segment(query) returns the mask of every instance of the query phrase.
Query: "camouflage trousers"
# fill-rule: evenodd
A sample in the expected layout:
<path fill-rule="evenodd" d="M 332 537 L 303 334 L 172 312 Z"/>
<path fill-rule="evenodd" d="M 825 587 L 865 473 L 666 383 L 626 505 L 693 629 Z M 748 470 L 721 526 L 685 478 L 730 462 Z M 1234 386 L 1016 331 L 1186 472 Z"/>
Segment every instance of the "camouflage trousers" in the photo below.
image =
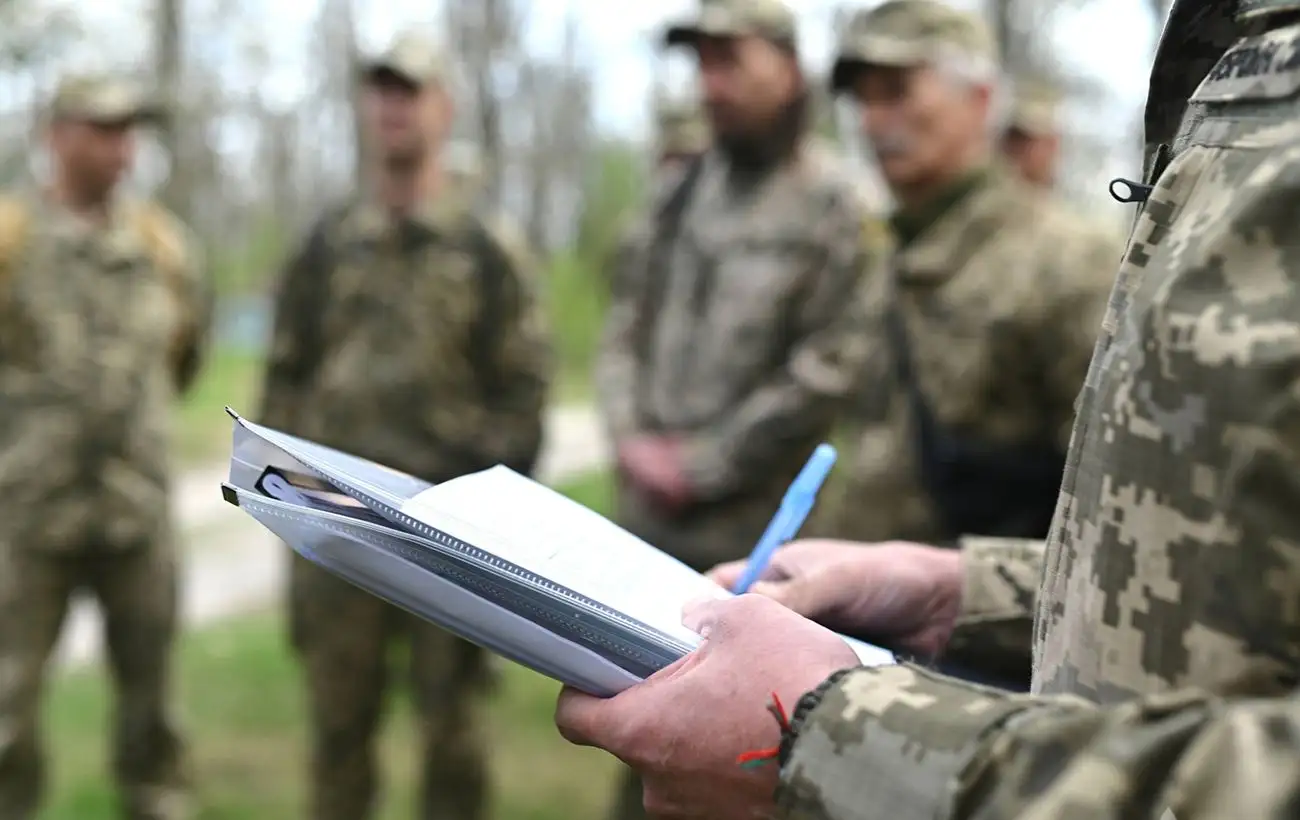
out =
<path fill-rule="evenodd" d="M 408 642 L 410 686 L 420 726 L 420 798 L 415 817 L 419 820 L 479 820 L 488 816 L 488 778 L 485 737 L 480 712 L 493 683 L 489 657 L 483 650 L 403 611 L 294 555 L 290 575 L 290 637 L 306 673 L 311 725 L 310 817 L 314 820 L 363 820 L 372 812 L 378 790 L 374 738 L 379 727 L 394 646 L 400 638 Z"/>
<path fill-rule="evenodd" d="M 124 815 L 135 820 L 170 820 L 190 815 L 183 745 L 174 719 L 169 712 L 170 652 L 176 628 L 177 560 L 169 537 L 123 550 L 89 549 L 83 552 L 54 553 L 0 544 L 0 697 L 0 820 L 26 820 L 36 815 L 46 778 L 38 722 L 46 662 L 55 646 L 74 594 L 86 592 L 95 597 L 104 615 L 107 660 L 116 689 L 113 770 L 122 792 Z"/>

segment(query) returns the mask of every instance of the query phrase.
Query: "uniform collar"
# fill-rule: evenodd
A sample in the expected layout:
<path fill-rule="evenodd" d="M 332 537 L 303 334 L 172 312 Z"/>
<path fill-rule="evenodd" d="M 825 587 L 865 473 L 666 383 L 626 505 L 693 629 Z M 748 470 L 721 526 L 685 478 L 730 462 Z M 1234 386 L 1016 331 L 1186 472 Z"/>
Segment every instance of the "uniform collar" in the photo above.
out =
<path fill-rule="evenodd" d="M 462 197 L 448 187 L 436 196 L 428 197 L 420 202 L 408 217 L 398 219 L 372 196 L 364 196 L 351 211 L 343 224 L 343 229 L 348 235 L 358 239 L 375 240 L 385 237 L 399 223 L 410 225 L 430 234 L 436 235 L 448 233 L 458 225 L 468 210 L 468 205 Z"/>
<path fill-rule="evenodd" d="M 144 238 L 131 228 L 131 214 L 140 205 L 119 194 L 115 194 L 107 209 L 107 220 L 102 225 L 91 221 L 72 211 L 57 201 L 45 191 L 37 191 L 34 197 L 47 229 L 55 239 L 78 244 L 94 241 L 97 252 L 107 261 L 118 259 L 132 259 L 144 252 Z"/>
<path fill-rule="evenodd" d="M 988 239 L 1007 218 L 1006 207 L 1009 198 L 1027 195 L 1016 190 L 1016 182 L 1005 172 L 992 165 L 966 178 L 947 192 L 928 212 L 905 218 L 915 220 L 905 227 L 913 232 L 909 241 L 900 241 L 897 265 L 900 279 L 940 281 L 949 277 L 962 266 L 976 248 Z M 900 230 L 896 219 L 895 230 Z"/>

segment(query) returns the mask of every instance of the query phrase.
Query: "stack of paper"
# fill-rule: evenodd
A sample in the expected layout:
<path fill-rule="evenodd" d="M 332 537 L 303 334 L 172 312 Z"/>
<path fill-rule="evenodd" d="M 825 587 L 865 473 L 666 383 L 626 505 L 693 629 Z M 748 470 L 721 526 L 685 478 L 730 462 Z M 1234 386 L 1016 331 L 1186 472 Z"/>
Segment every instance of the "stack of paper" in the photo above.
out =
<path fill-rule="evenodd" d="M 681 658 L 699 645 L 700 637 L 680 624 L 683 605 L 706 596 L 726 597 L 730 594 L 690 568 L 581 505 L 500 465 L 435 486 L 397 471 L 246 421 L 231 411 L 235 426 L 229 482 L 222 486 L 227 500 L 249 513 L 301 555 L 366 590 L 509 659 L 594 695 L 613 695 Z M 892 654 L 846 637 L 865 665 L 893 663 Z"/>

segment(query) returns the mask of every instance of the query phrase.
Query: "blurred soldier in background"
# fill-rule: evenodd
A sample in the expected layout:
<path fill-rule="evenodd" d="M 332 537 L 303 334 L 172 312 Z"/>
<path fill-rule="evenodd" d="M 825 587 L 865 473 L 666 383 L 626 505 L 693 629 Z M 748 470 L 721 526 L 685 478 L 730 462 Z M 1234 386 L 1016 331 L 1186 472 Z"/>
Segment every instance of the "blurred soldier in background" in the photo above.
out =
<path fill-rule="evenodd" d="M 708 150 L 711 140 L 708 122 L 702 107 L 697 99 L 693 98 L 663 100 L 657 107 L 655 121 L 656 136 L 655 141 L 656 167 L 667 180 L 672 178 Z"/>
<path fill-rule="evenodd" d="M 407 32 L 365 70 L 363 118 L 376 150 L 375 186 L 323 217 L 299 252 L 288 263 L 278 298 L 273 347 L 264 390 L 263 423 L 437 482 L 502 463 L 525 474 L 530 472 L 540 449 L 550 355 L 530 262 L 499 240 L 450 183 L 438 161 L 452 116 L 443 56 L 435 42 Z M 294 556 L 290 585 L 291 638 L 306 670 L 312 722 L 311 816 L 319 820 L 357 820 L 370 815 L 376 791 L 373 739 L 381 713 L 393 640 L 408 639 L 411 686 L 420 718 L 422 795 L 417 818 L 487 818 L 487 774 L 479 705 L 489 689 L 490 669 L 486 653 Z"/>
<path fill-rule="evenodd" d="M 867 428 L 848 467 L 845 493 L 837 502 L 837 535 L 860 542 L 903 539 L 952 544 L 967 534 L 1043 537 L 1053 514 L 1073 418 L 1073 402 L 1081 388 L 1119 251 L 1092 232 L 1074 232 L 1071 220 L 1034 195 L 994 161 L 994 107 L 998 69 L 994 38 L 981 18 L 934 0 L 892 0 L 854 17 L 843 38 L 833 72 L 833 87 L 861 104 L 862 123 L 899 205 L 892 221 L 897 248 L 891 273 L 875 301 L 882 310 L 880 339 L 861 406 Z M 1017 676 L 1028 680 L 1029 669 L 1016 669 Z"/>
<path fill-rule="evenodd" d="M 1001 143 L 1001 151 L 1016 173 L 1030 185 L 1051 190 L 1056 184 L 1060 157 L 1061 139 L 1059 113 L 1063 95 L 1059 85 L 1043 77 L 1019 77 L 1014 81 L 1011 111 Z"/>
<path fill-rule="evenodd" d="M 808 454 L 828 433 L 866 358 L 865 304 L 861 286 L 870 261 L 863 245 L 863 208 L 843 166 L 824 152 L 806 150 L 808 91 L 796 52 L 795 15 L 780 0 L 707 0 L 696 19 L 667 29 L 666 44 L 695 50 L 714 144 L 683 170 L 654 204 L 648 237 L 624 263 L 596 369 L 598 397 L 617 455 L 619 523 L 701 571 L 752 548 Z M 640 785 L 630 778 L 622 787 L 616 817 L 643 817 Z"/>
<path fill-rule="evenodd" d="M 683 170 L 707 151 L 710 141 L 708 124 L 698 100 L 691 98 L 662 100 L 656 107 L 654 114 L 654 167 L 651 173 L 649 205 L 650 211 L 666 190 L 679 180 Z M 612 293 L 619 287 L 620 277 L 649 241 L 653 220 L 643 207 L 628 214 L 620 230 L 618 239 L 601 271 Z"/>
<path fill-rule="evenodd" d="M 35 816 L 45 780 L 37 728 L 43 673 L 75 592 L 93 594 L 104 613 L 108 663 L 117 689 L 114 765 L 126 817 L 142 819 L 190 817 L 182 743 L 169 710 L 169 656 L 175 629 L 178 558 L 168 515 L 168 417 L 172 400 L 192 384 L 204 353 L 212 309 L 210 285 L 189 231 L 157 204 L 128 201 L 118 190 L 135 157 L 134 127 L 155 114 L 140 93 L 119 77 L 86 75 L 65 77 L 55 92 L 46 133 L 53 175 L 43 190 L 14 193 L 0 200 L 0 501 L 0 818 L 24 820 Z"/>

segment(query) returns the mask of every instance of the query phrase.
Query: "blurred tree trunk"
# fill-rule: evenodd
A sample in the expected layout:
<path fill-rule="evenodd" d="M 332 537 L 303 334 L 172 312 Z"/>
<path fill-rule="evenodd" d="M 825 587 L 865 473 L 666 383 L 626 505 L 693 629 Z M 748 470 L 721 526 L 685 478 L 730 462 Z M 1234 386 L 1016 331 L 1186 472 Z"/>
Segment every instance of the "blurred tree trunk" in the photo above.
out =
<path fill-rule="evenodd" d="M 184 62 L 184 29 L 182 0 L 156 0 L 154 27 L 154 68 L 156 91 L 163 115 L 158 128 L 159 143 L 166 153 L 169 168 L 167 176 L 159 193 L 161 202 L 186 221 L 190 221 L 190 177 L 183 149 L 181 96 Z"/>

